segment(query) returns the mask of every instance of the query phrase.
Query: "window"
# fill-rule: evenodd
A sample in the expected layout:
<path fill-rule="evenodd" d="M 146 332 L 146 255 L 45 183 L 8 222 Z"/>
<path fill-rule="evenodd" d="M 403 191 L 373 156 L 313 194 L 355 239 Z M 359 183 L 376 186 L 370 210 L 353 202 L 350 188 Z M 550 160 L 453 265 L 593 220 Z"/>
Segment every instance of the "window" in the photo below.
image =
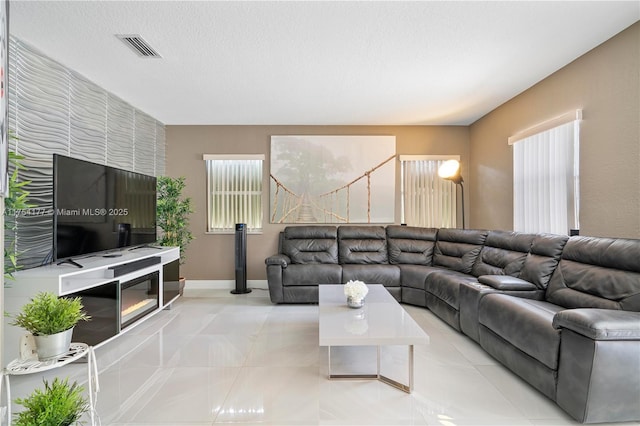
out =
<path fill-rule="evenodd" d="M 459 160 L 459 156 L 426 156 L 400 155 L 401 165 L 401 221 L 410 226 L 454 228 L 456 224 L 457 209 L 456 200 L 456 185 L 449 180 L 442 179 L 438 175 L 438 169 L 444 161 L 452 159 Z"/>
<path fill-rule="evenodd" d="M 576 110 L 517 134 L 509 139 L 509 144 L 513 146 L 514 193 L 514 230 L 533 233 L 542 232 L 561 234 L 568 234 L 570 229 L 579 229 L 579 122 L 581 118 L 581 110 Z"/>
<path fill-rule="evenodd" d="M 236 223 L 246 223 L 248 232 L 258 232 L 262 230 L 262 170 L 264 155 L 210 155 L 204 154 L 204 159 L 206 164 L 207 180 L 207 232 L 234 232 Z"/>

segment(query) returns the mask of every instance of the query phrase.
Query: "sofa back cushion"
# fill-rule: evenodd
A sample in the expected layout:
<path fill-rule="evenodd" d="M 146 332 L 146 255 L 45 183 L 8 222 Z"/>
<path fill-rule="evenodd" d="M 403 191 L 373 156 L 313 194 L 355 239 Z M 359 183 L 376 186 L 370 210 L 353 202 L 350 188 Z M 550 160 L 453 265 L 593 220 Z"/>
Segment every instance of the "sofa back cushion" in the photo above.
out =
<path fill-rule="evenodd" d="M 434 252 L 433 265 L 440 266 L 463 273 L 470 274 L 473 266 L 479 254 L 486 239 L 488 232 L 483 230 L 470 230 L 442 228 L 438 230 L 436 243 Z"/>
<path fill-rule="evenodd" d="M 338 264 L 338 258 L 337 229 L 335 226 L 290 226 L 285 228 L 282 240 L 282 253 L 290 257 L 292 264 Z"/>
<path fill-rule="evenodd" d="M 433 228 L 426 228 L 392 225 L 386 227 L 388 253 L 389 263 L 394 264 L 409 264 L 431 266 L 437 233 L 437 229 Z"/>
<path fill-rule="evenodd" d="M 569 238 L 569 236 L 549 234 L 538 234 L 533 240 L 530 250 L 526 258 L 521 272 L 519 278 L 535 284 L 540 289 L 546 289 L 550 279 L 557 266 L 564 247 Z"/>
<path fill-rule="evenodd" d="M 342 264 L 388 264 L 386 234 L 384 227 L 380 226 L 350 226 L 346 225 L 338 227 L 339 262 Z"/>
<path fill-rule="evenodd" d="M 489 231 L 488 235 L 477 259 L 473 266 L 471 273 L 477 277 L 483 275 L 507 275 L 518 277 L 524 265 L 524 262 L 532 244 L 535 234 L 528 234 L 506 231 Z"/>
<path fill-rule="evenodd" d="M 568 308 L 591 308 L 620 309 L 630 311 L 640 311 L 640 240 L 635 239 L 584 237 L 571 237 L 565 246 L 558 266 L 551 277 L 546 293 L 546 299 L 550 302 Z"/>

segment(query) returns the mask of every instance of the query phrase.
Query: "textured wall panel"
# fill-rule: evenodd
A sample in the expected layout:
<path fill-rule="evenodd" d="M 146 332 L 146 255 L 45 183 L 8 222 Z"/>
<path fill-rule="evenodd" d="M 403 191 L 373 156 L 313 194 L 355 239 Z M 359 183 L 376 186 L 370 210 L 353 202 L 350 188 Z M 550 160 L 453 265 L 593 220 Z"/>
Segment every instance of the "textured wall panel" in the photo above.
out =
<path fill-rule="evenodd" d="M 134 169 L 139 172 L 150 175 L 155 174 L 155 150 L 156 120 L 149 116 L 140 112 L 136 111 L 135 116 L 134 163 Z"/>
<path fill-rule="evenodd" d="M 108 99 L 108 108 L 107 113 L 108 117 L 107 128 L 107 165 L 133 171 L 134 169 L 134 147 L 133 143 L 134 133 L 134 108 L 130 105 L 123 101 L 113 95 L 109 94 Z"/>
<path fill-rule="evenodd" d="M 29 46 L 19 42 L 15 57 L 9 59 L 14 63 L 14 67 L 10 67 L 10 73 L 14 73 L 16 86 L 12 92 L 10 87 L 9 97 L 14 96 L 18 110 L 14 132 L 19 139 L 17 144 L 19 152 L 26 157 L 41 159 L 51 159 L 51 153 L 68 154 L 69 141 L 69 72 L 63 67 L 50 59 L 38 54 Z"/>
<path fill-rule="evenodd" d="M 52 153 L 68 154 L 69 124 L 68 115 L 69 93 L 69 72 L 57 63 L 40 55 L 27 45 L 17 42 L 14 51 L 14 56 L 10 58 L 10 75 L 14 75 L 10 82 L 9 99 L 14 98 L 9 110 L 13 119 L 10 124 L 16 137 L 11 145 L 12 149 L 25 157 L 23 163 L 26 169 L 18 173 L 21 181 L 31 181 L 25 188 L 30 192 L 28 202 L 39 209 L 30 210 L 28 215 L 21 215 L 16 219 L 17 225 L 16 247 L 19 254 L 19 263 L 24 267 L 32 267 L 41 265 L 50 254 L 52 246 L 52 216 L 50 210 L 52 206 Z"/>
<path fill-rule="evenodd" d="M 30 215 L 17 218 L 17 234 L 16 239 L 20 264 L 25 267 L 37 266 L 51 261 L 53 236 L 53 217 L 51 213 L 53 198 L 52 178 L 53 174 L 52 154 L 55 153 L 157 176 L 157 170 L 164 171 L 165 132 L 162 124 L 91 82 L 82 76 L 50 59 L 18 39 L 11 36 L 9 50 L 9 126 L 17 138 L 9 141 L 10 149 L 26 157 L 23 162 L 27 169 L 20 173 L 20 179 L 32 181 L 25 188 L 30 192 L 29 202 L 37 207 Z M 162 169 L 157 169 L 157 158 L 162 158 Z"/>
<path fill-rule="evenodd" d="M 106 92 L 94 84 L 75 75 L 70 81 L 70 156 L 76 158 L 103 164 L 106 160 L 106 126 L 105 117 L 107 117 L 107 96 Z"/>
<path fill-rule="evenodd" d="M 28 158 L 23 162 L 27 169 L 25 177 L 32 181 L 28 189 L 30 193 L 29 201 L 38 208 L 31 210 L 32 215 L 20 217 L 18 221 L 18 232 L 17 247 L 19 252 L 24 254 L 20 256 L 21 264 L 25 267 L 34 267 L 43 264 L 52 255 L 53 235 L 53 216 L 51 212 L 53 207 L 53 194 L 52 181 L 53 169 L 51 160 L 32 160 Z"/>
<path fill-rule="evenodd" d="M 17 86 L 15 74 L 16 66 L 14 58 L 17 58 L 17 52 L 18 50 L 17 45 L 12 38 L 9 47 L 8 56 L 12 59 L 9 63 L 9 71 L 8 75 L 9 79 L 9 87 L 11 91 L 8 94 L 7 98 L 9 110 L 8 117 L 9 115 L 9 122 L 8 122 L 10 134 L 12 134 L 17 129 L 16 122 L 16 114 L 17 108 L 16 106 L 17 102 L 15 90 Z M 9 140 L 9 150 L 16 151 L 16 141 L 10 137 Z"/>
<path fill-rule="evenodd" d="M 165 128 L 162 123 L 156 122 L 156 161 L 155 176 L 161 176 L 165 174 L 166 160 L 165 162 L 166 142 L 166 137 Z"/>

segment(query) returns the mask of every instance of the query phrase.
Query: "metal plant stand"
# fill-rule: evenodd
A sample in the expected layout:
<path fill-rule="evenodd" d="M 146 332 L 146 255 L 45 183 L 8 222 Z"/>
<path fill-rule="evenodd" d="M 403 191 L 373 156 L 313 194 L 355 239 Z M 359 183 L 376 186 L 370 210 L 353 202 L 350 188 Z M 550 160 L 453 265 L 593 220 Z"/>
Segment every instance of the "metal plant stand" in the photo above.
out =
<path fill-rule="evenodd" d="M 3 381 L 6 388 L 7 402 L 7 412 L 8 424 L 11 425 L 11 399 L 10 382 L 9 377 L 12 375 L 23 375 L 43 372 L 49 370 L 61 367 L 78 360 L 85 356 L 87 357 L 88 375 L 88 388 L 90 411 L 91 425 L 96 426 L 97 417 L 95 411 L 95 407 L 99 390 L 99 384 L 97 364 L 95 355 L 94 348 L 84 343 L 71 343 L 70 348 L 66 353 L 58 357 L 51 359 L 42 361 L 36 360 L 25 360 L 15 359 L 9 363 L 3 371 L 4 380 L 0 381 L 0 395 L 2 392 L 2 387 Z"/>

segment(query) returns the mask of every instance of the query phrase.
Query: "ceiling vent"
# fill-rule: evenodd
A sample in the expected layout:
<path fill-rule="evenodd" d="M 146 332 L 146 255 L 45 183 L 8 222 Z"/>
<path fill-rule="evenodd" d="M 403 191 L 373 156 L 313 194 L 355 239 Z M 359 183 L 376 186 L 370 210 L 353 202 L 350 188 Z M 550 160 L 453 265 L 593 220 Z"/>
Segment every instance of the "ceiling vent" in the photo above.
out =
<path fill-rule="evenodd" d="M 138 56 L 146 58 L 161 58 L 161 55 L 156 51 L 139 35 L 132 34 L 134 35 L 115 35 L 119 39 L 133 50 Z"/>

